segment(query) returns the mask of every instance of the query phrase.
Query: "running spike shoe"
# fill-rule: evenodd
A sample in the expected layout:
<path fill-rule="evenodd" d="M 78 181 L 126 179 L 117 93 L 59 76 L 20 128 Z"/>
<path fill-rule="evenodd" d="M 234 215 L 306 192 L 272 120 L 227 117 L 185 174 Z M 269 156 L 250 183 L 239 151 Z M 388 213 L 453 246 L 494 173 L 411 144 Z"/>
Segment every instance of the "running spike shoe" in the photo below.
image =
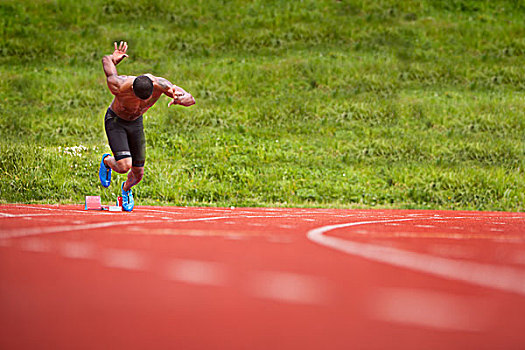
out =
<path fill-rule="evenodd" d="M 109 153 L 105 153 L 102 157 L 99 170 L 99 178 L 101 183 L 103 187 L 109 187 L 109 186 L 111 182 L 111 168 L 107 167 L 104 163 L 105 156 L 106 157 L 111 155 Z"/>
<path fill-rule="evenodd" d="M 128 211 L 129 212 L 133 210 L 134 206 L 134 201 L 132 192 L 131 188 L 127 191 L 126 192 L 123 188 L 125 182 L 123 182 L 121 187 L 122 199 L 122 207 L 124 211 Z"/>

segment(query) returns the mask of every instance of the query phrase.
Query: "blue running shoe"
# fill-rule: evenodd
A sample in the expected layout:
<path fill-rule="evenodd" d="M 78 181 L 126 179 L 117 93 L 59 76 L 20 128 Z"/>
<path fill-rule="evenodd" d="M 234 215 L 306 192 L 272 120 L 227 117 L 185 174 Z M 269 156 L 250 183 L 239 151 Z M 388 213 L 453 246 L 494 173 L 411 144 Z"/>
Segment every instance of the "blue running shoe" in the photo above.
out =
<path fill-rule="evenodd" d="M 122 207 L 124 211 L 128 211 L 129 212 L 133 210 L 134 206 L 134 201 L 132 191 L 130 188 L 127 192 L 123 188 L 125 182 L 123 182 L 121 187 L 122 199 Z"/>
<path fill-rule="evenodd" d="M 99 178 L 101 183 L 103 187 L 109 187 L 109 186 L 111 182 L 111 168 L 107 167 L 104 163 L 105 156 L 106 157 L 111 155 L 109 153 L 105 153 L 102 158 L 99 170 Z"/>

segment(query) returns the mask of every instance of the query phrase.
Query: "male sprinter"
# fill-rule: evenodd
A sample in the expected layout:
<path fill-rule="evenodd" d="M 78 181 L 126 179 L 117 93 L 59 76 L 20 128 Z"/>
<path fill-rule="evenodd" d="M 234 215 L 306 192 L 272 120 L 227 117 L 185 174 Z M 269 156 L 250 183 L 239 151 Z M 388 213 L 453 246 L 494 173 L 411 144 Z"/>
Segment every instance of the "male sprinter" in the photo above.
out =
<path fill-rule="evenodd" d="M 164 78 L 154 76 L 150 74 L 145 74 L 137 77 L 133 76 L 123 76 L 117 74 L 116 65 L 128 56 L 126 53 L 128 46 L 126 42 L 121 42 L 118 46 L 115 41 L 115 49 L 112 55 L 107 55 L 102 58 L 103 68 L 107 78 L 107 84 L 110 91 L 115 96 L 105 115 L 105 129 L 113 156 L 107 153 L 102 156 L 99 172 L 99 176 L 102 186 L 109 187 L 111 180 L 111 169 L 121 174 L 128 173 L 127 181 L 123 182 L 121 188 L 123 201 L 122 206 L 125 211 L 133 211 L 134 203 L 131 188 L 142 180 L 144 172 L 145 156 L 145 138 L 143 128 L 143 114 L 156 103 L 163 93 L 173 99 L 168 105 L 176 104 L 187 106 L 195 104 L 194 97 L 179 87 L 174 85 Z"/>

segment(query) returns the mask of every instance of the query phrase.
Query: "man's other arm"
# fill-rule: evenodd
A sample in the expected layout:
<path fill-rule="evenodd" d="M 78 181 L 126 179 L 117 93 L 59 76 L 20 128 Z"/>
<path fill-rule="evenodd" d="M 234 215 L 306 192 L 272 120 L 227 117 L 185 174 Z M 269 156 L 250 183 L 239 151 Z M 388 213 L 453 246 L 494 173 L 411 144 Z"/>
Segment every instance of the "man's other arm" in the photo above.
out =
<path fill-rule="evenodd" d="M 161 91 L 169 97 L 173 99 L 168 105 L 169 107 L 173 104 L 179 104 L 187 107 L 195 104 L 195 100 L 191 94 L 187 92 L 183 89 L 173 84 L 165 78 L 159 77 L 155 77 L 156 82 Z"/>

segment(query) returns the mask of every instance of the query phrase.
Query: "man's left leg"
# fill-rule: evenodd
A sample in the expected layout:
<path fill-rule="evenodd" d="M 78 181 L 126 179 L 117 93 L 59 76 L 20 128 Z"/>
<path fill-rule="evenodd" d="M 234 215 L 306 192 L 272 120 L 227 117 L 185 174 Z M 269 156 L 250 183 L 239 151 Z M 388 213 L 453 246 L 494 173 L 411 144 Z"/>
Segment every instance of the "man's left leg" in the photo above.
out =
<path fill-rule="evenodd" d="M 132 211 L 134 206 L 134 201 L 131 188 L 139 183 L 142 179 L 144 174 L 145 154 L 145 137 L 143 127 L 143 117 L 141 116 L 130 124 L 127 130 L 128 142 L 132 159 L 132 165 L 126 181 L 122 185 L 123 210 L 128 211 Z"/>

